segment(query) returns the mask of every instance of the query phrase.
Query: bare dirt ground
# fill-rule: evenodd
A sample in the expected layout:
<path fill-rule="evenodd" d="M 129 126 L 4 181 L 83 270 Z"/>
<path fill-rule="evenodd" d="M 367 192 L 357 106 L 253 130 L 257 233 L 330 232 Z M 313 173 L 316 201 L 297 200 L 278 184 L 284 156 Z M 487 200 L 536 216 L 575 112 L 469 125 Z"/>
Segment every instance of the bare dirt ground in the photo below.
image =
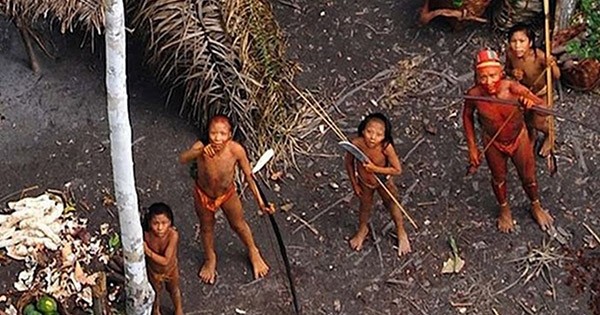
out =
<path fill-rule="evenodd" d="M 281 189 L 268 193 L 279 205 L 294 204 L 290 211 L 276 215 L 286 241 L 300 303 L 306 314 L 599 314 L 599 255 L 582 223 L 600 233 L 600 135 L 565 121 L 557 121 L 559 174 L 549 177 L 540 159 L 538 173 L 543 205 L 550 210 L 566 238 L 563 245 L 540 230 L 529 214 L 528 203 L 512 167 L 509 188 L 517 230 L 511 234 L 500 234 L 495 227 L 496 204 L 489 186 L 489 171 L 485 165 L 473 177 L 464 177 L 467 159 L 460 118 L 461 103 L 457 99 L 386 97 L 397 92 L 421 92 L 461 95 L 472 82 L 471 66 L 473 53 L 483 45 L 501 49 L 504 38 L 483 25 L 454 32 L 440 21 L 424 27 L 416 25 L 419 1 L 302 1 L 274 2 L 277 18 L 289 37 L 289 55 L 304 66 L 297 85 L 314 90 L 345 132 L 352 134 L 363 114 L 381 110 L 392 118 L 397 151 L 403 159 L 404 173 L 396 179 L 403 203 L 419 226 L 418 230 L 406 225 L 414 252 L 397 259 L 392 235 L 382 232 L 390 217 L 380 204 L 372 216 L 374 231 L 362 252 L 351 252 L 346 239 L 357 229 L 357 201 L 352 198 L 335 138 L 328 133 L 314 140 L 314 155 L 300 157 L 300 172 L 292 171 L 277 184 Z M 118 223 L 102 205 L 103 190 L 112 191 L 108 124 L 105 111 L 103 47 L 97 45 L 94 53 L 82 37 L 52 35 L 59 57 L 55 60 L 42 58 L 42 71 L 38 76 L 29 70 L 17 31 L 4 19 L 0 25 L 0 110 L 1 198 L 35 185 L 44 188 L 60 188 L 65 182 L 77 182 L 81 192 L 77 196 L 91 206 L 88 215 L 94 227 L 103 222 Z M 140 206 L 163 200 L 175 210 L 175 223 L 181 232 L 180 263 L 185 311 L 189 314 L 233 314 L 239 309 L 251 314 L 293 314 L 283 266 L 267 219 L 256 215 L 255 206 L 248 198 L 246 213 L 257 240 L 272 268 L 269 277 L 254 282 L 243 246 L 228 227 L 224 217 L 218 218 L 218 280 L 215 286 L 202 285 L 196 276 L 203 255 L 195 235 L 196 222 L 187 167 L 177 164 L 177 154 L 196 140 L 195 130 L 164 105 L 166 98 L 136 57 L 130 59 L 129 90 L 136 176 Z M 563 89 L 562 98 L 556 105 L 557 110 L 592 125 L 600 114 L 599 95 Z M 451 235 L 455 238 L 466 267 L 457 275 L 441 275 L 442 263 L 452 255 L 447 239 Z M 20 264 L 13 262 L 0 269 L 0 292 L 9 292 Z M 301 223 L 295 216 L 310 222 L 313 232 Z M 171 311 L 170 302 L 164 298 L 164 310 Z"/>

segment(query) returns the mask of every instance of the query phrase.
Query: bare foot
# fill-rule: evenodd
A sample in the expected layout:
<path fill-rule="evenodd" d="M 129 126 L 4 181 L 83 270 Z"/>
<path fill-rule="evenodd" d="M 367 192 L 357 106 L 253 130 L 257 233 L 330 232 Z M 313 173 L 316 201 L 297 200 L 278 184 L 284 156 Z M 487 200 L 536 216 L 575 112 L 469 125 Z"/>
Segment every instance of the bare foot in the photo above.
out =
<path fill-rule="evenodd" d="M 349 242 L 350 246 L 353 250 L 360 251 L 367 236 L 369 231 L 368 228 L 364 227 L 366 228 L 359 228 L 355 235 L 351 238 Z"/>
<path fill-rule="evenodd" d="M 549 214 L 549 213 L 542 208 L 539 201 L 536 201 L 532 203 L 532 214 L 537 223 L 538 223 L 543 231 L 545 231 L 551 227 L 553 222 L 553 218 Z"/>
<path fill-rule="evenodd" d="M 506 205 L 500 206 L 500 213 L 498 217 L 498 221 L 497 225 L 499 230 L 503 233 L 509 233 L 513 231 L 513 221 L 511 212 L 509 207 L 507 203 Z"/>
<path fill-rule="evenodd" d="M 152 315 L 161 315 L 160 308 L 160 306 L 154 307 L 153 305 Z"/>
<path fill-rule="evenodd" d="M 211 260 L 205 260 L 205 261 L 198 274 L 199 278 L 205 283 L 209 284 L 213 284 L 215 283 L 216 275 L 216 260 L 215 260 L 209 259 Z"/>
<path fill-rule="evenodd" d="M 411 252 L 411 247 L 406 232 L 403 230 L 397 232 L 398 238 L 398 256 L 400 257 L 405 254 Z"/>
<path fill-rule="evenodd" d="M 269 270 L 269 267 L 264 260 L 260 254 L 260 253 L 257 248 L 256 250 L 250 250 L 249 253 L 249 258 L 251 262 L 253 268 L 254 278 L 257 279 L 266 276 Z"/>

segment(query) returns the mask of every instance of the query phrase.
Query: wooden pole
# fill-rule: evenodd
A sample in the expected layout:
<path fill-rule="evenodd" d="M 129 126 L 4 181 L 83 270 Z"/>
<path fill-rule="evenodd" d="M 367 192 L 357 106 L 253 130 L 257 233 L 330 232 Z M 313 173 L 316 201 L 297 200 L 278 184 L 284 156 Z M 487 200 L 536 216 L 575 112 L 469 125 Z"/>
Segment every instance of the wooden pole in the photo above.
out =
<path fill-rule="evenodd" d="M 543 1 L 545 20 L 545 48 L 546 70 L 546 75 L 547 105 L 549 109 L 553 109 L 553 96 L 552 73 L 552 68 L 550 64 L 551 57 L 551 45 L 550 22 L 550 7 L 549 0 L 545 0 Z M 549 132 L 549 136 L 548 134 L 550 144 L 551 152 L 554 150 L 555 133 L 554 126 L 554 117 L 548 115 Z"/>

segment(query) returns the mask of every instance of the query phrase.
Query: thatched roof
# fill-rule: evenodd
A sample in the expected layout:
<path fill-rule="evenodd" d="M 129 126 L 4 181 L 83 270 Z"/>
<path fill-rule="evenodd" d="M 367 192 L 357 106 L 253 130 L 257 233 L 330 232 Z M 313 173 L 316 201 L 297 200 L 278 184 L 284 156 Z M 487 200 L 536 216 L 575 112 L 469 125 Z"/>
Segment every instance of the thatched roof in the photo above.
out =
<path fill-rule="evenodd" d="M 53 22 L 58 22 L 62 33 L 79 28 L 100 33 L 104 23 L 105 5 L 102 0 L 4 0 L 0 2 L 0 13 L 1 13 L 13 19 L 17 18 L 26 23 L 33 23 L 42 19 L 48 19 Z"/>

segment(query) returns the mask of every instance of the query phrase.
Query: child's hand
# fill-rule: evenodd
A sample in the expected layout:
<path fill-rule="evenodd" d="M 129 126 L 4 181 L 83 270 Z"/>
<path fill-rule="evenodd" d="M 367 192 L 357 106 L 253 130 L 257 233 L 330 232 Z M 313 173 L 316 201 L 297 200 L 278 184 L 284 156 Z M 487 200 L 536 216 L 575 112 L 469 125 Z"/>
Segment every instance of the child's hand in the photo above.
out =
<path fill-rule="evenodd" d="M 469 150 L 469 156 L 470 170 L 476 170 L 479 166 L 481 162 L 479 156 L 479 152 L 476 150 Z M 471 171 L 468 172 L 471 173 Z"/>
<path fill-rule="evenodd" d="M 204 147 L 203 152 L 205 154 L 209 157 L 214 157 L 219 150 L 216 146 L 212 144 L 209 144 Z"/>
<path fill-rule="evenodd" d="M 522 80 L 524 75 L 524 71 L 520 69 L 516 68 L 518 69 L 513 69 L 512 74 L 512 75 L 517 81 L 521 81 Z"/>
<path fill-rule="evenodd" d="M 272 203 L 267 204 L 269 205 L 260 205 L 260 210 L 261 208 L 262 213 L 266 213 L 271 214 L 275 213 L 276 211 L 275 205 Z"/>
<path fill-rule="evenodd" d="M 370 173 L 374 173 L 376 168 L 376 166 L 372 163 L 369 161 L 367 161 L 362 164 L 365 170 Z"/>
<path fill-rule="evenodd" d="M 148 255 L 149 256 L 151 251 L 149 247 L 145 241 L 143 243 L 143 247 L 145 255 Z"/>

